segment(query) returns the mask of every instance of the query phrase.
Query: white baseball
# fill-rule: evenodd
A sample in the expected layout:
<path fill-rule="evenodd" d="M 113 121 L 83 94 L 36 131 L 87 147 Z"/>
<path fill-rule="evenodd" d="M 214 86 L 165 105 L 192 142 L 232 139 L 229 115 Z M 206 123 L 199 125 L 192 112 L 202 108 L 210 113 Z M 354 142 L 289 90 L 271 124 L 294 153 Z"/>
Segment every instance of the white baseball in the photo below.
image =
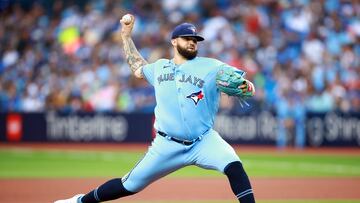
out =
<path fill-rule="evenodd" d="M 126 24 L 130 24 L 132 19 L 131 20 L 131 15 L 129 14 L 127 14 L 122 17 L 122 21 Z"/>

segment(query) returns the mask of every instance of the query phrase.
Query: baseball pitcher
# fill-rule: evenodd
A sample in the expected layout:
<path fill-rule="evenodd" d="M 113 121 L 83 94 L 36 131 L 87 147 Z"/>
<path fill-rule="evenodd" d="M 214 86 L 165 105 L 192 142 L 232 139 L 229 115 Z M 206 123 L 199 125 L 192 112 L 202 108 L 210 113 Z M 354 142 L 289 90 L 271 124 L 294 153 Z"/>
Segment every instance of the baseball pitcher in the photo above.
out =
<path fill-rule="evenodd" d="M 214 119 L 218 109 L 221 92 L 242 99 L 253 96 L 255 92 L 254 85 L 244 78 L 244 72 L 215 59 L 202 57 L 197 57 L 197 44 L 205 39 L 198 35 L 195 26 L 189 23 L 183 23 L 174 28 L 171 39 L 174 55 L 172 59 L 160 59 L 153 63 L 149 63 L 140 55 L 131 39 L 131 35 L 135 20 L 134 16 L 127 14 L 127 17 L 120 20 L 122 26 L 121 31 L 121 36 L 126 59 L 135 77 L 145 79 L 154 87 L 156 100 L 155 115 L 156 120 L 154 126 L 157 131 L 157 135 L 145 155 L 135 166 L 131 171 L 121 178 L 112 179 L 85 195 L 80 194 L 66 200 L 59 200 L 54 203 L 94 203 L 112 200 L 137 193 L 153 182 L 183 167 L 190 165 L 195 165 L 205 169 L 216 170 L 226 175 L 237 199 L 242 203 L 254 203 L 255 201 L 251 184 L 239 158 L 232 147 L 220 137 L 218 133 L 213 129 Z"/>

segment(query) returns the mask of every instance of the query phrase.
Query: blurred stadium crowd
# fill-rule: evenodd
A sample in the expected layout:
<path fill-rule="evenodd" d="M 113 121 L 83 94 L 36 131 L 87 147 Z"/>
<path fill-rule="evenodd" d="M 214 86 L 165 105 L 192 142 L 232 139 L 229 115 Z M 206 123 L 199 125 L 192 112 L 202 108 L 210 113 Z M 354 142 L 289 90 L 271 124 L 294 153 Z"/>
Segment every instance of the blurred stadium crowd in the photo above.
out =
<path fill-rule="evenodd" d="M 324 0 L 282 0 L 278 1 L 266 0 L 241 1 L 233 0 L 158 0 L 119 1 L 115 0 L 39 1 L 14 1 L 4 0 L 0 4 L 0 111 L 35 112 L 49 110 L 56 110 L 68 112 L 87 111 L 152 112 L 155 105 L 153 90 L 146 82 L 137 80 L 132 77 L 122 52 L 121 42 L 117 32 L 119 28 L 118 20 L 127 12 L 136 15 L 136 24 L 133 35 L 134 40 L 141 54 L 150 62 L 162 57 L 171 58 L 170 34 L 175 25 L 185 21 L 195 23 L 207 41 L 199 43 L 199 55 L 216 58 L 247 71 L 247 77 L 255 83 L 257 93 L 249 108 L 269 109 L 277 112 L 279 117 L 289 117 L 302 118 L 305 112 L 326 112 L 331 111 L 360 112 L 360 1 Z M 224 111 L 244 111 L 236 100 L 225 96 L 222 100 L 220 109 Z"/>

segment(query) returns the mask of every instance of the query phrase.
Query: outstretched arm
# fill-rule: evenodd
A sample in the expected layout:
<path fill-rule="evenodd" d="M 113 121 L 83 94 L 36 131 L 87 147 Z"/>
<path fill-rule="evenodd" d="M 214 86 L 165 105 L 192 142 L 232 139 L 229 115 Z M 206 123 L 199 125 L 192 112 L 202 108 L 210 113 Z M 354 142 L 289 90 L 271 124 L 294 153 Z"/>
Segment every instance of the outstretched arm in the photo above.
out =
<path fill-rule="evenodd" d="M 131 38 L 131 34 L 134 24 L 135 20 L 134 16 L 131 15 L 131 20 L 130 22 L 126 24 L 124 20 L 122 18 L 120 21 L 122 27 L 121 30 L 121 36 L 123 44 L 123 47 L 126 59 L 128 64 L 129 64 L 130 68 L 134 75 L 138 78 L 143 78 L 142 67 L 148 63 L 140 54 L 137 49 L 132 39 Z"/>

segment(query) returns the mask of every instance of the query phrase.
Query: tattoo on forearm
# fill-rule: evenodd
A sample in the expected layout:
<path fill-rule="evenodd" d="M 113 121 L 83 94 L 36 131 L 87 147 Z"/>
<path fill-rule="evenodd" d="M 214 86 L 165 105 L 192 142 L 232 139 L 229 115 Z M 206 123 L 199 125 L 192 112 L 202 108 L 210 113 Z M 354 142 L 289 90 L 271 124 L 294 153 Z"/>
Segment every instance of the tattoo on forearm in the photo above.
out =
<path fill-rule="evenodd" d="M 126 38 L 124 39 L 123 40 L 123 46 L 127 62 L 129 64 L 130 68 L 133 73 L 138 69 L 143 66 L 149 63 L 142 57 L 136 48 L 136 47 L 132 39 L 130 38 Z"/>

